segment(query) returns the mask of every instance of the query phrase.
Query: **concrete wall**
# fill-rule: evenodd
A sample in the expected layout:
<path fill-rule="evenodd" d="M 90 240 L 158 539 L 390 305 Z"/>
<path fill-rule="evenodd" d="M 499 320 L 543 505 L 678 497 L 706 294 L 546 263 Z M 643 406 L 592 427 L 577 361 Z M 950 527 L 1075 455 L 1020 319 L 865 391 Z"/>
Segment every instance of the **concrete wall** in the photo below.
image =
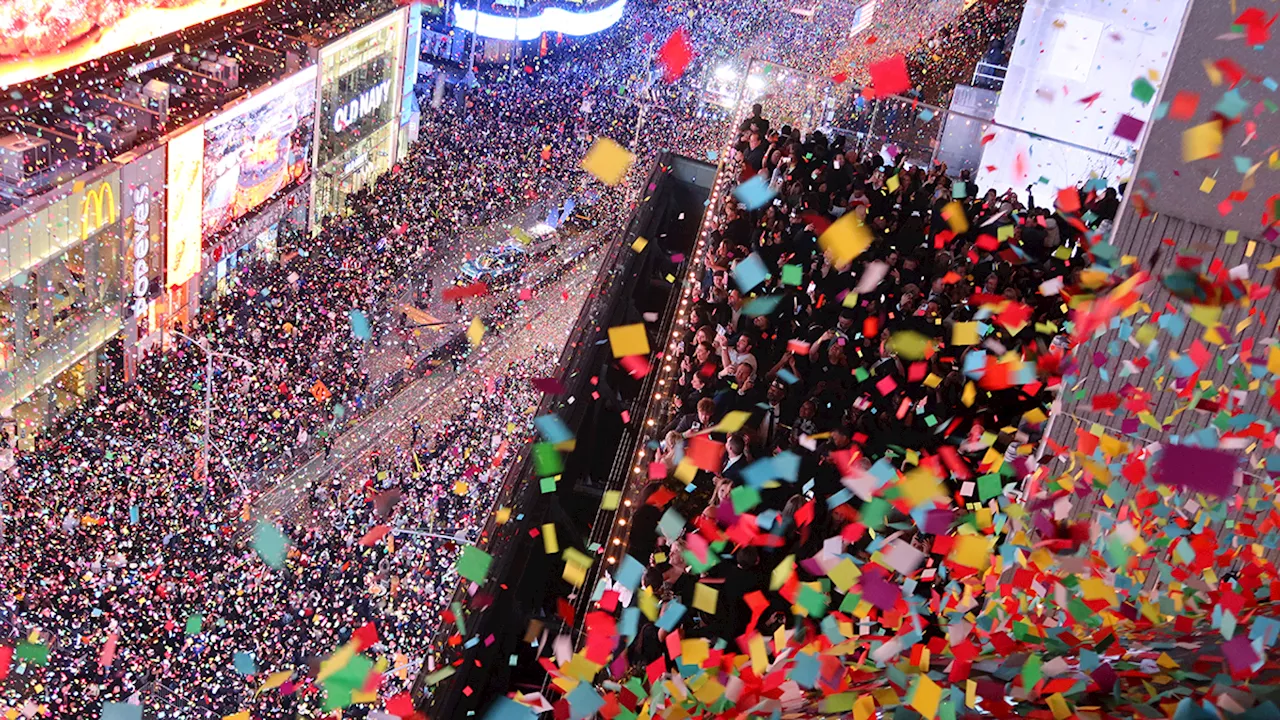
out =
<path fill-rule="evenodd" d="M 1077 183 L 1093 174 L 1115 182 L 1131 174 L 1134 144 L 1113 134 L 1122 113 L 1147 122 L 1156 106 L 1154 99 L 1144 104 L 1130 95 L 1133 81 L 1141 76 L 1159 87 L 1172 54 L 1189 0 L 1145 0 L 1139 3 L 1092 0 L 1028 0 L 1019 28 L 994 119 L 998 124 L 1040 136 L 1036 138 L 996 128 L 995 138 L 984 146 L 979 186 L 1020 189 L 1044 176 L 1053 190 Z"/>
<path fill-rule="evenodd" d="M 1280 91 L 1271 90 L 1261 81 L 1268 76 L 1280 82 L 1280 26 L 1272 26 L 1272 38 L 1260 49 L 1248 46 L 1243 37 L 1225 38 L 1237 14 L 1232 12 L 1232 0 L 1195 0 L 1189 13 L 1186 32 L 1176 50 L 1172 66 L 1158 99 L 1169 103 L 1179 90 L 1199 94 L 1199 105 L 1192 119 L 1182 120 L 1167 116 L 1149 125 L 1147 141 L 1140 155 L 1136 174 L 1153 173 L 1159 186 L 1151 199 L 1151 208 L 1208 227 L 1237 230 L 1244 234 L 1259 232 L 1264 201 L 1280 191 L 1280 170 L 1267 168 L 1269 156 L 1280 143 L 1280 113 L 1265 107 L 1264 100 L 1280 105 Z M 1241 119 L 1255 124 L 1257 136 L 1246 144 L 1247 130 L 1245 121 L 1226 129 L 1221 156 L 1185 163 L 1182 153 L 1182 138 L 1184 130 L 1209 120 L 1226 92 L 1231 90 L 1226 80 L 1215 86 L 1203 64 L 1229 57 L 1257 79 L 1243 82 L 1235 90 L 1246 105 Z M 1233 203 L 1224 215 L 1217 206 L 1232 193 L 1247 185 L 1244 174 L 1236 170 L 1235 157 L 1245 158 L 1244 164 L 1263 163 L 1253 177 L 1254 184 L 1245 201 Z M 1253 4 L 1269 16 L 1275 12 L 1274 3 L 1237 2 L 1240 13 Z M 1216 176 L 1216 184 L 1208 194 L 1199 190 L 1206 177 Z"/>

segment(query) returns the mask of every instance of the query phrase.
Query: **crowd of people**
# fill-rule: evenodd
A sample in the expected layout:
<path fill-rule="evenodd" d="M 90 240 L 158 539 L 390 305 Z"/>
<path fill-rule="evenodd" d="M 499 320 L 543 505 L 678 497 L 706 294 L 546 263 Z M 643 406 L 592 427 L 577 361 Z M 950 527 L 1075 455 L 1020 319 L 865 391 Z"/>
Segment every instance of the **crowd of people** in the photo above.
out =
<path fill-rule="evenodd" d="M 326 701 L 314 679 L 319 663 L 370 622 L 378 629 L 375 651 L 388 660 L 384 690 L 389 697 L 408 687 L 441 628 L 440 619 L 456 581 L 446 557 L 470 537 L 499 494 L 507 449 L 528 439 L 539 395 L 529 381 L 550 372 L 558 354 L 554 347 L 539 347 L 501 373 L 469 387 L 450 416 L 417 418 L 412 436 L 374 464 L 360 487 L 345 487 L 339 474 L 295 502 L 310 511 L 287 515 L 278 526 L 290 544 L 288 563 L 272 569 L 254 551 L 237 502 L 221 494 L 205 505 L 174 449 L 156 422 L 143 427 L 138 416 L 101 416 L 84 434 L 61 439 L 52 452 L 24 458 L 24 488 L 7 487 L 6 551 L 12 558 L 0 572 L 10 594 L 0 607 L 28 645 L 47 648 L 46 664 L 29 662 L 10 706 L 20 707 L 24 699 L 53 717 L 96 717 L 102 703 L 135 701 L 162 715 L 221 717 L 251 708 L 256 718 L 318 716 Z M 285 691 L 254 694 L 269 672 L 294 672 Z M 395 527 L 389 541 L 361 542 L 368 529 L 382 525 Z"/>
<path fill-rule="evenodd" d="M 595 138 L 632 139 L 641 159 L 668 148 L 697 156 L 718 142 L 719 125 L 693 121 L 698 74 L 656 90 L 657 109 L 634 95 L 635 80 L 651 72 L 653 48 L 682 24 L 706 47 L 727 45 L 766 16 L 735 5 L 728 20 L 691 2 L 631 9 L 593 52 L 541 63 L 537 72 L 504 71 L 466 94 L 465 101 L 424 111 L 423 141 L 402 164 L 352 199 L 352 209 L 293 250 L 287 263 L 251 265 L 183 331 L 217 350 L 212 435 L 217 449 L 208 478 L 195 473 L 206 356 L 189 342 L 175 341 L 142 358 L 134 385 L 105 385 L 95 400 L 43 436 L 0 480 L 4 539 L 0 620 L 18 652 L 0 686 L 2 704 L 51 717 L 96 717 L 105 702 L 139 702 L 155 713 L 223 716 L 252 708 L 254 718 L 318 716 L 327 701 L 316 680 L 322 660 L 371 622 L 390 683 L 407 683 L 448 615 L 444 605 L 456 584 L 451 541 L 407 531 L 388 542 L 361 543 L 370 525 L 431 520 L 423 532 L 470 537 L 498 496 L 512 450 L 528 439 L 537 398 L 528 379 L 552 374 L 555 354 L 549 345 L 477 384 L 456 410 L 363 469 L 363 487 L 316 486 L 298 514 L 278 520 L 291 549 L 279 568 L 256 552 L 252 496 L 273 461 L 289 469 L 303 452 L 327 452 L 349 419 L 372 406 L 377 389 L 366 360 L 369 345 L 396 330 L 395 300 L 449 239 L 580 181 L 579 160 Z M 819 135 L 747 123 L 740 150 L 751 174 L 762 174 L 779 194 L 778 203 L 755 211 L 727 207 L 685 343 L 676 414 L 663 454 L 674 469 L 691 438 L 735 409 L 754 413 L 752 425 L 725 438 L 731 459 L 679 505 L 684 517 L 720 519 L 750 460 L 795 451 L 826 490 L 840 481 L 834 465 L 856 443 L 870 457 L 901 455 L 885 438 L 905 448 L 937 448 L 948 436 L 967 435 L 970 463 L 991 452 L 983 433 L 1007 427 L 1045 401 L 1046 388 L 1028 389 L 1018 368 L 990 369 L 973 398 L 964 352 L 951 343 L 921 359 L 905 344 L 904 331 L 935 339 L 976 318 L 992 326 L 984 341 L 1021 351 L 1025 362 L 1052 364 L 1055 347 L 1027 318 L 1052 323 L 1061 313 L 1037 293 L 1038 284 L 1072 273 L 1074 233 L 1046 212 L 951 181 L 938 169 L 912 169 L 861 156 Z M 784 486 L 763 488 L 761 506 L 776 511 L 779 544 L 766 552 L 812 552 L 812 523 L 838 524 L 841 518 Z M 633 555 L 653 565 L 647 581 L 662 593 L 688 595 L 693 577 L 674 537 L 661 548 L 654 521 L 632 531 Z M 817 248 L 825 215 L 859 214 L 877 237 L 852 268 L 833 266 Z M 761 287 L 735 287 L 735 264 L 754 252 L 774 271 L 766 287 L 786 294 L 780 313 L 755 313 L 744 298 Z M 728 583 L 751 588 L 766 562 L 744 550 Z M 600 203 L 606 225 L 628 214 L 630 195 L 619 189 Z M 995 447 L 1014 454 L 1033 443 L 1034 425 L 1026 423 Z M 971 229 L 937 243 L 954 221 L 950 199 L 958 197 Z M 269 673 L 292 673 L 274 692 L 255 694 Z M 745 620 L 732 611 L 696 620 L 706 627 Z M 369 319 L 369 335 L 353 331 L 352 310 Z M 1002 239 L 990 248 L 977 228 Z"/>
<path fill-rule="evenodd" d="M 631 523 L 628 553 L 647 568 L 641 587 L 690 609 L 679 629 L 682 637 L 737 638 L 792 625 L 792 609 L 781 593 L 768 593 L 768 608 L 750 606 L 752 591 L 777 590 L 776 569 L 790 557 L 799 584 L 825 579 L 834 538 L 843 537 L 864 573 L 882 573 L 886 582 L 907 583 L 918 602 L 876 601 L 862 617 L 861 633 L 902 632 L 912 617 L 935 618 L 921 628 L 927 639 L 943 631 L 936 617 L 955 608 L 974 609 L 980 586 L 964 596 L 943 593 L 943 562 L 953 521 L 951 504 L 983 503 L 1025 479 L 1038 465 L 1043 421 L 1062 374 L 1066 308 L 1055 288 L 1076 284 L 1089 228 L 1077 219 L 1035 205 L 1035 187 L 1025 195 L 976 187 L 966 172 L 950 178 L 943 165 L 918 166 L 845 147 L 842 140 L 771 125 L 758 108 L 742 124 L 737 154 L 742 180 L 764 178 L 774 197 L 753 210 L 729 198 L 713 226 L 702 278 L 682 332 L 676 381 L 656 460 L 663 468 L 641 495 L 645 501 Z M 923 459 L 939 464 L 917 495 L 888 504 L 873 492 Z M 663 656 L 668 628 L 644 622 L 628 656 L 639 669 Z M 1080 189 L 1080 200 L 1094 225 L 1114 215 L 1115 192 Z M 853 223 L 865 234 L 856 251 L 829 251 L 840 223 Z M 722 561 L 707 552 L 707 542 L 733 537 L 733 557 Z M 715 610 L 697 609 L 700 586 L 719 591 Z M 958 481 L 985 475 L 997 480 L 980 494 Z M 900 544 L 911 547 L 888 562 L 883 555 Z M 898 524 L 885 539 L 877 519 Z"/>
<path fill-rule="evenodd" d="M 515 450 L 527 439 L 537 399 L 528 378 L 551 375 L 558 348 L 548 344 L 491 377 L 458 379 L 478 383 L 453 414 L 414 420 L 412 437 L 359 471 L 367 492 L 345 494 L 341 482 L 314 488 L 278 526 L 292 548 L 280 568 L 270 567 L 255 550 L 254 498 L 311 454 L 328 451 L 349 421 L 378 400 L 369 365 L 370 346 L 399 331 L 395 305 L 445 245 L 461 235 L 551 194 L 570 195 L 584 176 L 578 162 L 595 136 L 630 140 L 639 110 L 618 78 L 641 73 L 650 59 L 634 50 L 639 35 L 675 27 L 658 12 L 631 13 L 616 32 L 600 37 L 600 53 L 542 63 L 539 72 L 484 75 L 462 102 L 425 110 L 422 141 L 402 164 L 351 199 L 350 211 L 329 220 L 322 234 L 285 250 L 286 261 L 244 267 L 226 293 L 207 300 L 184 333 L 207 342 L 215 356 L 211 471 L 206 479 L 197 473 L 206 359 L 200 348 L 176 336 L 141 359 L 133 385 L 106 380 L 94 399 L 43 434 L 0 480 L 5 544 L 0 618 L 15 659 L 0 672 L 0 705 L 54 717 L 97 717 L 106 702 L 141 704 L 149 715 L 219 717 L 252 708 L 253 717 L 319 716 L 327 700 L 316 681 L 319 663 L 367 623 L 374 623 L 382 640 L 370 650 L 388 664 L 382 697 L 408 686 L 446 621 L 444 607 L 458 581 L 453 566 L 458 544 L 430 534 L 473 539 L 499 492 Z M 639 149 L 642 159 L 667 146 L 668 137 L 710 130 L 676 123 L 670 113 L 649 118 Z M 367 546 L 358 542 L 373 522 L 420 523 L 431 517 L 428 525 Z M 627 189 L 598 201 L 594 220 L 609 228 L 628 212 Z M 255 695 L 256 688 L 278 670 L 295 673 L 273 692 Z M 366 317 L 371 328 L 363 334 L 353 326 L 352 310 Z"/>

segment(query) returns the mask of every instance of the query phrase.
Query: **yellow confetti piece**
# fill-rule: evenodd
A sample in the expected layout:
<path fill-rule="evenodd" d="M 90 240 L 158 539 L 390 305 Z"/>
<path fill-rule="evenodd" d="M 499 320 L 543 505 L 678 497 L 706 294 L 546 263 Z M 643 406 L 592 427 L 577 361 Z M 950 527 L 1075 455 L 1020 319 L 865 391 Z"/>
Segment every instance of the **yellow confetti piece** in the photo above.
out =
<path fill-rule="evenodd" d="M 969 227 L 969 222 L 963 206 L 957 201 L 953 201 L 944 206 L 941 214 L 948 224 L 953 233 L 959 235 L 968 231 Z"/>
<path fill-rule="evenodd" d="M 1047 698 L 1046 701 L 1056 720 L 1065 720 L 1073 715 L 1066 700 L 1061 693 L 1055 693 Z"/>
<path fill-rule="evenodd" d="M 357 653 L 355 642 L 349 642 L 337 650 L 330 656 L 321 662 L 320 670 L 317 675 L 317 680 L 322 681 L 347 666 Z"/>
<path fill-rule="evenodd" d="M 639 355 L 648 355 L 651 350 L 643 322 L 629 325 L 615 326 L 608 329 L 608 336 L 614 358 Z"/>
<path fill-rule="evenodd" d="M 588 659 L 581 653 L 575 653 L 568 662 L 561 667 L 561 672 L 566 675 L 583 682 L 590 682 L 600 670 L 602 666 Z"/>
<path fill-rule="evenodd" d="M 696 583 L 694 590 L 694 594 L 692 603 L 694 608 L 701 610 L 709 614 L 715 614 L 718 602 L 718 591 L 702 583 Z"/>
<path fill-rule="evenodd" d="M 980 341 L 978 329 L 978 322 L 958 322 L 954 323 L 952 331 L 952 345 L 977 345 Z"/>
<path fill-rule="evenodd" d="M 843 557 L 841 561 L 828 570 L 827 575 L 832 581 L 836 588 L 843 593 L 847 593 L 861 575 L 860 569 L 849 557 Z"/>
<path fill-rule="evenodd" d="M 757 633 L 748 641 L 748 649 L 753 670 L 759 675 L 763 675 L 769 664 L 764 637 Z"/>
<path fill-rule="evenodd" d="M 1216 184 L 1216 180 L 1212 177 L 1205 177 L 1200 186 L 1200 192 L 1205 193 L 1211 193 Z"/>
<path fill-rule="evenodd" d="M 903 479 L 898 485 L 900 496 L 906 500 L 913 508 L 936 498 L 945 497 L 944 491 L 933 471 L 928 467 L 918 467 L 905 475 Z"/>
<path fill-rule="evenodd" d="M 794 555 L 788 555 L 777 565 L 771 573 L 771 577 L 769 587 L 770 590 L 776 590 L 782 587 L 792 575 L 794 571 Z"/>
<path fill-rule="evenodd" d="M 481 342 L 485 333 L 485 327 L 479 317 L 474 317 L 466 332 L 467 340 L 474 346 L 478 346 Z"/>
<path fill-rule="evenodd" d="M 736 432 L 744 426 L 751 416 L 751 412 L 741 411 L 730 411 L 715 427 L 714 432 L 732 433 Z"/>
<path fill-rule="evenodd" d="M 1113 608 L 1119 605 L 1119 601 L 1115 590 L 1103 580 L 1099 578 L 1088 578 L 1080 580 L 1080 588 L 1086 600 L 1095 600 L 1106 599 Z"/>
<path fill-rule="evenodd" d="M 1222 84 L 1224 77 L 1221 71 L 1209 60 L 1206 59 L 1201 61 L 1204 69 L 1212 85 L 1216 87 Z"/>
<path fill-rule="evenodd" d="M 875 716 L 875 701 L 872 695 L 862 695 L 856 702 L 853 709 L 853 714 L 854 720 L 868 720 Z"/>
<path fill-rule="evenodd" d="M 823 232 L 818 239 L 819 244 L 837 268 L 843 269 L 864 252 L 871 245 L 872 237 L 870 232 L 853 213 L 846 213 Z"/>
<path fill-rule="evenodd" d="M 621 491 L 605 491 L 601 505 L 602 509 L 609 510 L 615 510 L 619 506 L 621 499 Z"/>
<path fill-rule="evenodd" d="M 575 587 L 581 587 L 585 581 L 586 577 L 586 568 L 572 563 L 566 563 L 561 578 Z"/>
<path fill-rule="evenodd" d="M 1182 152 L 1184 161 L 1189 162 L 1221 154 L 1223 143 L 1223 136 L 1220 121 L 1210 121 L 1190 128 L 1184 131 L 1182 137 Z"/>
<path fill-rule="evenodd" d="M 639 594 L 638 602 L 638 606 L 645 617 L 652 621 L 656 620 L 658 616 L 658 603 L 651 590 L 646 587 L 642 587 Z"/>
<path fill-rule="evenodd" d="M 938 707 L 943 689 L 926 675 L 921 674 L 918 679 L 909 707 L 917 712 L 928 720 L 933 720 L 937 715 Z"/>
<path fill-rule="evenodd" d="M 582 161 L 582 168 L 605 184 L 611 186 L 619 185 L 635 160 L 635 155 L 614 141 L 608 138 L 600 137 L 594 143 Z"/>
<path fill-rule="evenodd" d="M 932 339 L 917 332 L 908 330 L 894 333 L 889 340 L 889 349 L 897 355 L 910 360 L 918 360 L 924 358 Z"/>
<path fill-rule="evenodd" d="M 985 569 L 988 565 L 990 560 L 991 546 L 985 538 L 974 535 L 962 535 L 957 537 L 950 554 L 949 559 L 965 567 L 977 569 Z"/>
<path fill-rule="evenodd" d="M 707 639 L 703 638 L 694 638 L 681 640 L 681 663 L 698 666 L 709 657 L 709 643 Z"/>
<path fill-rule="evenodd" d="M 547 554 L 553 554 L 559 551 L 557 532 L 554 523 L 544 523 L 541 527 L 544 549 Z"/>
<path fill-rule="evenodd" d="M 635 241 L 632 244 L 632 248 L 636 253 L 643 251 L 646 246 L 647 248 L 648 241 L 643 237 L 637 237 Z"/>

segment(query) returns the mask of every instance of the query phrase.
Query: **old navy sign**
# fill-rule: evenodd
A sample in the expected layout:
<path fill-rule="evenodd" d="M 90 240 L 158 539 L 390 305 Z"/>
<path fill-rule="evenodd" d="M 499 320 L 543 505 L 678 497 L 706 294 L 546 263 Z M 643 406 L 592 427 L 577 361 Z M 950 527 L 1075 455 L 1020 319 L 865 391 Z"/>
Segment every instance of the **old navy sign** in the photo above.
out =
<path fill-rule="evenodd" d="M 341 132 L 362 119 L 376 112 L 389 100 L 391 92 L 391 83 L 390 79 L 385 79 L 339 108 L 334 113 L 332 126 L 335 132 Z"/>

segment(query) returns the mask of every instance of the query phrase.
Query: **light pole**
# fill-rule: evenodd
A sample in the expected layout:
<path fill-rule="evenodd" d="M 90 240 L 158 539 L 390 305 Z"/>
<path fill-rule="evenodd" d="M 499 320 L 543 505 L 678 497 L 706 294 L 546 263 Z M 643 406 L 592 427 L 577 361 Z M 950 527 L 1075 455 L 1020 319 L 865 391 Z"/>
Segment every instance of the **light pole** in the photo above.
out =
<path fill-rule="evenodd" d="M 646 50 L 647 59 L 644 74 L 640 86 L 628 101 L 637 106 L 638 112 L 631 143 L 631 150 L 636 151 L 640 134 L 648 113 L 651 108 L 664 113 L 670 114 L 669 110 L 663 105 L 654 99 L 653 84 L 653 66 L 655 41 L 651 41 Z"/>
<path fill-rule="evenodd" d="M 210 433 L 212 418 L 212 402 L 213 360 L 215 356 L 222 357 L 242 363 L 256 370 L 256 365 L 251 361 L 232 354 L 219 351 L 215 351 L 210 348 L 207 336 L 196 339 L 177 331 L 169 331 L 173 334 L 190 342 L 204 353 L 206 361 L 205 366 L 204 399 L 204 419 L 200 454 L 198 459 L 197 470 L 198 475 L 205 484 L 205 494 L 208 495 L 209 487 L 208 476 L 211 440 Z"/>

